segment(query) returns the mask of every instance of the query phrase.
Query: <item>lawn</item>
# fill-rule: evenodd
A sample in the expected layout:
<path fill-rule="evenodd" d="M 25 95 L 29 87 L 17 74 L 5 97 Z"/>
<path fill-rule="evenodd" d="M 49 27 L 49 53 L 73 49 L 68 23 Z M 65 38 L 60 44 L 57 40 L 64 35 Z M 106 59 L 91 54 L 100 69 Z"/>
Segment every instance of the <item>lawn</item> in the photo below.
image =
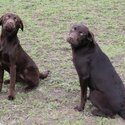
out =
<path fill-rule="evenodd" d="M 24 86 L 17 82 L 16 89 L 16 99 L 13 101 L 7 101 L 7 94 L 8 86 L 4 85 L 1 93 L 0 94 L 0 123 L 3 123 L 3 125 L 124 125 L 125 121 L 118 116 L 114 119 L 97 117 L 92 116 L 91 112 L 93 108 L 92 104 L 88 100 L 84 112 L 78 112 L 74 110 L 74 107 L 79 104 L 80 100 L 80 89 L 77 75 L 74 67 L 72 62 L 72 58 L 70 45 L 66 41 L 66 37 L 70 27 L 74 23 L 80 22 L 84 22 L 90 29 L 94 34 L 96 40 L 104 52 L 108 55 L 111 60 L 117 71 L 120 75 L 124 83 L 125 81 L 125 0 L 0 0 L 0 16 L 8 11 L 15 12 L 22 18 L 24 25 L 24 30 L 22 33 L 21 29 L 18 34 L 21 44 L 24 49 L 34 60 L 38 66 L 41 72 L 47 69 L 51 71 L 51 72 L 48 78 L 40 81 L 39 87 L 35 90 L 29 93 L 24 93 L 23 90 Z M 5 78 L 6 80 L 9 76 L 6 72 Z"/>

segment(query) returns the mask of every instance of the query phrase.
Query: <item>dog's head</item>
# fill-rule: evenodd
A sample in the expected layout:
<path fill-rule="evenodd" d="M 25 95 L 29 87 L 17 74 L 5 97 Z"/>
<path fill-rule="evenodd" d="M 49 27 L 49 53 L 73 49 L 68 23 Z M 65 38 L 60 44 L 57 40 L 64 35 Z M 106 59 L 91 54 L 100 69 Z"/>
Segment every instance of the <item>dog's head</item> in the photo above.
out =
<path fill-rule="evenodd" d="M 14 32 L 17 32 L 20 27 L 23 32 L 23 23 L 19 16 L 14 13 L 9 12 L 9 13 L 4 14 L 0 19 L 0 25 L 2 25 L 2 30 L 7 33 L 10 34 Z"/>
<path fill-rule="evenodd" d="M 69 42 L 72 46 L 76 46 L 76 47 L 80 45 L 84 45 L 82 46 L 87 45 L 89 44 L 90 45 L 92 43 L 94 43 L 94 37 L 93 33 L 89 31 L 89 30 L 85 25 L 81 24 L 76 24 L 78 25 L 73 25 L 71 28 L 71 29 L 67 38 L 67 42 Z"/>

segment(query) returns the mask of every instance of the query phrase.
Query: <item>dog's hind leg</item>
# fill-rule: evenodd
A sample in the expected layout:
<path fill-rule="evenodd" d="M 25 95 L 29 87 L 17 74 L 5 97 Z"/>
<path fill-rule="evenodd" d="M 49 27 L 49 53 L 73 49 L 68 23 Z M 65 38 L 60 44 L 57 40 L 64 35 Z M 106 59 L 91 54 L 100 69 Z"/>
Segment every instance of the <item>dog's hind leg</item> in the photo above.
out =
<path fill-rule="evenodd" d="M 29 91 L 34 89 L 38 86 L 39 82 L 39 74 L 38 70 L 35 69 L 31 67 L 28 69 L 25 70 L 27 71 L 24 71 L 23 77 L 24 75 L 24 80 L 28 85 L 25 89 L 25 91 Z"/>
<path fill-rule="evenodd" d="M 39 73 L 39 72 L 35 70 L 32 70 L 28 71 L 25 75 L 25 80 L 28 84 L 28 85 L 25 89 L 25 91 L 29 91 L 36 88 L 38 86 L 39 82 L 39 78 L 43 79 L 47 77 L 49 73 L 49 71 L 45 71 L 44 73 Z"/>
<path fill-rule="evenodd" d="M 125 118 L 125 107 L 123 108 L 122 108 L 120 112 L 118 113 L 124 120 Z"/>
<path fill-rule="evenodd" d="M 26 83 L 29 85 L 25 88 L 25 92 L 31 91 L 32 90 L 38 87 L 39 82 L 39 78 L 38 77 L 34 77 L 30 76 L 33 78 L 26 78 Z"/>
<path fill-rule="evenodd" d="M 113 118 L 115 114 L 111 109 L 111 107 L 107 98 L 106 98 L 104 94 L 98 91 L 94 90 L 95 91 L 91 91 L 90 94 L 90 100 L 92 103 L 97 109 L 93 111 L 92 112 L 93 115 L 98 116 L 105 117 L 109 117 Z"/>

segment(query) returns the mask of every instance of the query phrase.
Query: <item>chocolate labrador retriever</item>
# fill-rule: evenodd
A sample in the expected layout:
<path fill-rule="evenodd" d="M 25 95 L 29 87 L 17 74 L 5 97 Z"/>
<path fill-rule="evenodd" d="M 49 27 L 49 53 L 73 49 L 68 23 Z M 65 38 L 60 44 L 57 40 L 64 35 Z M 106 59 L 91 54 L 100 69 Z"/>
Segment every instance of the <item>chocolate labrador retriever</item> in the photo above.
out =
<path fill-rule="evenodd" d="M 71 46 L 73 55 L 73 62 L 78 74 L 80 83 L 81 91 L 81 105 L 74 108 L 80 111 L 84 109 L 85 104 L 87 97 L 87 87 L 89 87 L 90 91 L 90 100 L 92 103 L 96 108 L 92 113 L 97 116 L 112 117 L 116 114 L 118 114 L 125 119 L 125 88 L 122 81 L 119 76 L 116 72 L 109 59 L 102 51 L 94 39 L 94 36 L 85 25 L 81 24 L 77 24 L 79 25 L 74 25 L 71 29 L 67 39 Z"/>
<path fill-rule="evenodd" d="M 13 13 L 7 13 L 0 18 L 0 25 L 2 26 L 2 30 L 0 38 L 0 92 L 2 89 L 3 80 L 4 70 L 5 70 L 10 73 L 10 80 L 6 81 L 10 83 L 9 88 L 9 93 L 8 98 L 9 100 L 13 100 L 15 97 L 15 81 L 28 83 L 28 85 L 25 89 L 26 91 L 31 90 L 36 87 L 37 87 L 39 82 L 39 78 L 41 78 L 43 79 L 47 77 L 49 72 L 49 71 L 44 72 L 46 73 L 40 73 L 35 63 L 31 58 L 23 49 L 21 46 L 18 38 L 17 35 L 19 28 L 23 31 L 23 23 L 18 15 L 17 15 Z"/>

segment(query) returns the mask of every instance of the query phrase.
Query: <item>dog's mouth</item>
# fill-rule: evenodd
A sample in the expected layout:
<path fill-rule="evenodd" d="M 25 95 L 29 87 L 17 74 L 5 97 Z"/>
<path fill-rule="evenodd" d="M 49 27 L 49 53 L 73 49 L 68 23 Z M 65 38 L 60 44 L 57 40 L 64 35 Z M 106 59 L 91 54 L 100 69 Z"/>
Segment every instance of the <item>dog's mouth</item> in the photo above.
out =
<path fill-rule="evenodd" d="M 70 37 L 68 37 L 67 40 L 68 43 L 72 45 L 77 46 L 78 44 L 78 40 L 76 39 L 74 39 Z"/>
<path fill-rule="evenodd" d="M 8 32 L 13 32 L 14 29 L 12 28 L 8 28 L 8 27 L 4 29 Z"/>
<path fill-rule="evenodd" d="M 15 29 L 14 27 L 10 27 L 6 26 L 2 28 L 4 29 L 3 30 L 8 33 L 12 33 L 16 30 Z"/>
<path fill-rule="evenodd" d="M 5 22 L 7 23 L 3 24 L 3 30 L 8 33 L 13 33 L 11 32 L 15 31 L 15 27 L 14 23 L 10 22 Z"/>

